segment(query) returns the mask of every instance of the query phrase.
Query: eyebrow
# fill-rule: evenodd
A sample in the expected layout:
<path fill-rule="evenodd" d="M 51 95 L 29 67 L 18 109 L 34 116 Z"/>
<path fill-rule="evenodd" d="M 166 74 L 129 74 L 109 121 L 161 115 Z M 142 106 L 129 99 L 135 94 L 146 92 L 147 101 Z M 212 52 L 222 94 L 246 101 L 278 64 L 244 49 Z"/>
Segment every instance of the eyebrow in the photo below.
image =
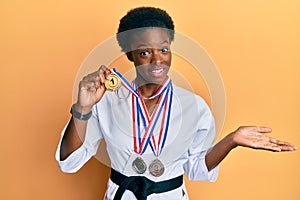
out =
<path fill-rule="evenodd" d="M 165 40 L 159 44 L 163 44 L 168 43 L 169 45 L 169 41 Z"/>
<path fill-rule="evenodd" d="M 135 48 L 138 49 L 145 47 L 149 47 L 149 45 L 143 43 L 141 44 L 140 44 Z M 161 42 L 160 45 L 167 44 L 169 44 L 168 40 L 165 40 Z"/>

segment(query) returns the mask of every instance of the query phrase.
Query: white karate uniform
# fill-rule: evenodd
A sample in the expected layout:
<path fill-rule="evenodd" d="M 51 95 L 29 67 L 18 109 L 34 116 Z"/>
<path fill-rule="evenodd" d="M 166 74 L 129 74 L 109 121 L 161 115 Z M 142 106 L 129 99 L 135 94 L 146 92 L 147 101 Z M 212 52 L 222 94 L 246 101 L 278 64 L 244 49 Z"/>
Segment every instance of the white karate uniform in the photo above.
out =
<path fill-rule="evenodd" d="M 155 182 L 166 180 L 185 174 L 191 180 L 196 180 L 215 181 L 218 174 L 218 166 L 208 172 L 205 162 L 205 155 L 214 142 L 215 136 L 215 126 L 213 117 L 205 101 L 199 96 L 177 86 L 173 85 L 173 99 L 171 112 L 169 129 L 165 145 L 161 153 L 158 157 L 164 165 L 165 169 L 164 174 L 159 177 L 155 177 L 150 174 L 148 170 L 142 175 Z M 58 146 L 56 154 L 56 158 L 60 167 L 63 172 L 72 173 L 78 171 L 91 157 L 95 155 L 101 139 L 105 139 L 107 151 L 110 159 L 112 168 L 121 173 L 127 176 L 138 176 L 131 164 L 138 155 L 134 152 L 131 98 L 130 94 L 128 98 L 120 99 L 114 92 L 106 92 L 103 97 L 93 108 L 93 115 L 88 121 L 86 136 L 83 145 L 75 151 L 65 160 L 60 161 L 60 150 L 61 140 Z M 149 195 L 147 199 L 152 200 L 162 199 L 169 200 L 175 200 L 188 199 L 187 191 L 184 184 L 180 187 L 168 192 Z M 118 186 L 109 179 L 105 199 L 112 200 L 118 188 Z M 156 158 L 149 145 L 145 152 L 141 157 L 146 162 L 147 166 Z M 131 191 L 126 190 L 121 199 L 130 200 L 137 200 Z M 160 119 L 153 133 L 157 139 L 160 126 Z M 125 93 L 127 92 L 125 88 L 121 88 Z M 65 131 L 63 130 L 61 139 Z"/>

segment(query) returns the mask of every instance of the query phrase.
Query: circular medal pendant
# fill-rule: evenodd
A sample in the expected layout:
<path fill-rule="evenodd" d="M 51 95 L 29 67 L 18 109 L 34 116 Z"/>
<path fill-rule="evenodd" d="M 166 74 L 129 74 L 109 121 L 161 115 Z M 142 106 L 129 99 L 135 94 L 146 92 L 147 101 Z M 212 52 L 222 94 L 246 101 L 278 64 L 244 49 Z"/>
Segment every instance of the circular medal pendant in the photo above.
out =
<path fill-rule="evenodd" d="M 150 173 L 154 176 L 157 177 L 161 176 L 164 172 L 164 166 L 162 162 L 158 159 L 156 159 L 150 164 L 149 169 Z"/>
<path fill-rule="evenodd" d="M 142 174 L 146 171 L 147 167 L 146 163 L 144 161 L 141 157 L 138 157 L 133 161 L 132 166 L 134 169 L 138 174 Z"/>
<path fill-rule="evenodd" d="M 109 76 L 109 81 L 108 79 L 105 83 L 105 86 L 108 91 L 115 91 L 121 87 L 121 81 L 119 77 L 114 73 L 111 73 Z"/>

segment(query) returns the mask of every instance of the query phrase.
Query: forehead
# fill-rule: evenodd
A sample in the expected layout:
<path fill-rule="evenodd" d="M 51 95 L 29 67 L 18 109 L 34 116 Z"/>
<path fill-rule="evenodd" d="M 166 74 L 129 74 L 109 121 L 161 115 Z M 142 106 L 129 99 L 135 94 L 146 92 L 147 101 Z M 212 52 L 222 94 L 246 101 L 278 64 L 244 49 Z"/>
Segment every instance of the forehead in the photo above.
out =
<path fill-rule="evenodd" d="M 140 48 L 150 47 L 154 48 L 155 47 L 160 47 L 163 45 L 170 44 L 170 38 L 167 29 L 159 28 L 146 28 L 144 29 L 134 33 L 132 37 L 131 44 L 131 48 L 132 50 Z"/>

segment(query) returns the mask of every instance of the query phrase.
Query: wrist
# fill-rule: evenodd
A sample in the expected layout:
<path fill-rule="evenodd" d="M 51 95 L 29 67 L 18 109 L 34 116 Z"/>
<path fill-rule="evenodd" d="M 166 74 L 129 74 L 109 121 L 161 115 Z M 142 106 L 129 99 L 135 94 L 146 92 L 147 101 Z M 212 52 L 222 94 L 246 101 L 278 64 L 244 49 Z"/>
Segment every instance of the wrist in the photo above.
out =
<path fill-rule="evenodd" d="M 82 114 L 87 114 L 91 112 L 92 108 L 91 106 L 82 106 L 78 103 L 76 103 L 72 105 L 72 109 L 74 109 L 78 112 Z"/>
<path fill-rule="evenodd" d="M 72 114 L 73 118 L 75 118 L 81 120 L 89 120 L 92 115 L 91 107 L 90 109 L 89 109 L 76 106 L 76 104 L 73 104 L 71 109 L 70 112 Z"/>
<path fill-rule="evenodd" d="M 233 132 L 228 135 L 227 136 L 228 143 L 231 149 L 233 149 L 237 147 L 238 145 L 238 143 L 236 141 L 235 132 Z"/>

